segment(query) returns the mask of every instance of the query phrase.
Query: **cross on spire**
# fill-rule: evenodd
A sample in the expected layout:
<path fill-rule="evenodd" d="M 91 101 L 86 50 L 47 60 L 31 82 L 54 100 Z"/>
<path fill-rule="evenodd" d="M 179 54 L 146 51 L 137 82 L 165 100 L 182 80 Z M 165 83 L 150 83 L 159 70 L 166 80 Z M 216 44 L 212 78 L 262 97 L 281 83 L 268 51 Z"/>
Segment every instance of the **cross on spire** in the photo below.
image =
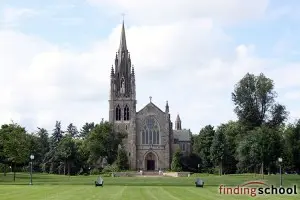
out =
<path fill-rule="evenodd" d="M 151 103 L 152 101 L 152 96 L 149 97 L 150 101 Z"/>

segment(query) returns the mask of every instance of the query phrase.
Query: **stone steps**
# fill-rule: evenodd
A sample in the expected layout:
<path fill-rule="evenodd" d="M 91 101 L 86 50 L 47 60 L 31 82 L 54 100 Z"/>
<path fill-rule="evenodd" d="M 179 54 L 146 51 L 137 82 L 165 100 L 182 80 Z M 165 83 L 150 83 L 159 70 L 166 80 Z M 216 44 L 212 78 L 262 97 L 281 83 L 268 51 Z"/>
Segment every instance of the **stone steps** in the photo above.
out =
<path fill-rule="evenodd" d="M 142 175 L 145 176 L 161 176 L 163 175 L 158 172 L 160 171 L 143 171 Z"/>

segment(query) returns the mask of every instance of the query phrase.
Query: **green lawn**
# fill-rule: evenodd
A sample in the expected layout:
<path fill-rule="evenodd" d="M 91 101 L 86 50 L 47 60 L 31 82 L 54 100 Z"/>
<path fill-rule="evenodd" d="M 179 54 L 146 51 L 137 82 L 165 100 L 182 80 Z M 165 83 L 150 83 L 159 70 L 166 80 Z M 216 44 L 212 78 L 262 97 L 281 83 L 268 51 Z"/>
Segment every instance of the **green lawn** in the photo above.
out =
<path fill-rule="evenodd" d="M 104 177 L 104 187 L 95 187 L 93 183 L 97 176 L 64 176 L 54 175 L 34 174 L 32 186 L 28 185 L 29 181 L 29 174 L 17 174 L 16 182 L 12 182 L 12 174 L 9 174 L 5 177 L 0 173 L 0 200 L 22 200 L 26 199 L 33 200 L 49 199 L 62 200 L 91 200 L 95 199 L 104 200 L 138 200 L 142 199 L 149 200 L 187 200 L 206 199 L 210 200 L 227 199 L 252 199 L 252 197 L 245 195 L 220 195 L 218 189 L 220 184 L 236 186 L 247 181 L 259 180 L 260 176 L 248 175 L 227 175 L 222 177 L 210 175 L 197 175 L 205 181 L 205 188 L 195 188 L 194 183 L 195 177 L 170 178 L 164 177 L 160 178 L 150 177 L 118 177 L 114 178 L 110 177 Z M 295 184 L 300 185 L 300 175 L 287 175 L 283 177 L 284 187 L 291 186 Z M 254 197 L 257 199 L 300 199 L 300 190 L 298 189 L 298 195 L 290 196 L 281 196 L 271 195 Z M 271 184 L 278 185 L 279 181 L 279 176 L 271 175 L 266 177 L 263 181 L 270 185 Z"/>

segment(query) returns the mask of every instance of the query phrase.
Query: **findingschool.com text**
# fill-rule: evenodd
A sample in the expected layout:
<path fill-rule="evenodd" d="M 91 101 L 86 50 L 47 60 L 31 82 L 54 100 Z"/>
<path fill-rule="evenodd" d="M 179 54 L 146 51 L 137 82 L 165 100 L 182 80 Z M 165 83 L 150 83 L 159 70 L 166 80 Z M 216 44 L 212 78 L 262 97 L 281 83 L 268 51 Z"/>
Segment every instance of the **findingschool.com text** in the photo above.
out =
<path fill-rule="evenodd" d="M 248 182 L 244 184 L 236 186 L 230 186 L 220 185 L 218 189 L 219 190 L 219 194 L 226 195 L 249 195 L 247 196 L 255 197 L 259 195 L 297 195 L 297 186 L 295 185 L 291 187 L 279 187 L 272 185 L 268 185 L 263 182 Z M 259 185 L 264 185 L 260 187 L 256 187 Z"/>

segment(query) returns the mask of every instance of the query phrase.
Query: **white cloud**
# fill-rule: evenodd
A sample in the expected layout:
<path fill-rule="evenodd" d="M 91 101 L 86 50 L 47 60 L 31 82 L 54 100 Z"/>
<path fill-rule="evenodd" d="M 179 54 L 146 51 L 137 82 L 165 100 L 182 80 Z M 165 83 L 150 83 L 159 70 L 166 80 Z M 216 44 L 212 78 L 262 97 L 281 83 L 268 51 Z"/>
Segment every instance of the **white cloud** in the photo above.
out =
<path fill-rule="evenodd" d="M 276 60 L 262 59 L 255 54 L 255 46 L 248 44 L 232 45 L 233 38 L 229 36 L 210 18 L 196 18 L 192 20 L 182 17 L 181 20 L 176 19 L 166 25 L 145 26 L 137 25 L 128 27 L 126 33 L 128 46 L 136 72 L 138 110 L 149 102 L 149 96 L 153 96 L 153 102 L 164 110 L 165 103 L 168 99 L 173 121 L 177 113 L 180 113 L 182 121 L 184 127 L 196 132 L 203 126 L 210 123 L 214 125 L 224 122 L 235 117 L 231 100 L 231 93 L 236 82 L 248 72 L 255 73 L 265 72 L 268 77 L 274 79 L 277 88 L 286 89 L 300 85 L 296 70 L 300 69 L 298 63 L 280 63 Z M 89 49 L 83 52 L 76 52 L 69 48 L 54 45 L 39 38 L 12 31 L 0 31 L 0 89 L 1 93 L 0 104 L 0 123 L 8 123 L 12 119 L 25 125 L 31 130 L 38 126 L 52 130 L 56 120 L 61 120 L 64 126 L 72 122 L 80 127 L 83 123 L 91 121 L 99 122 L 103 118 L 108 118 L 108 105 L 110 68 L 114 61 L 114 56 L 119 44 L 120 25 L 111 31 L 112 32 L 108 38 L 98 41 Z M 256 13 L 240 16 L 250 18 L 259 16 L 262 11 L 258 10 Z M 300 108 L 295 108 L 292 104 L 289 108 L 293 109 L 293 116 L 300 112 Z M 213 13 L 217 16 L 217 9 L 210 5 L 206 8 L 216 9 Z M 237 8 L 229 3 L 235 2 L 230 0 L 227 8 Z M 160 7 L 157 14 L 162 15 Z M 231 12 L 237 17 L 233 10 L 226 11 Z M 180 5 L 175 1 L 173 6 Z M 139 5 L 142 11 L 145 6 Z M 229 16 L 223 13 L 225 19 Z"/>
<path fill-rule="evenodd" d="M 119 15 L 124 12 L 127 14 L 126 19 L 144 24 L 147 23 L 155 24 L 160 23 L 166 23 L 193 18 L 203 18 L 209 17 L 221 23 L 230 24 L 247 20 L 260 18 L 264 15 L 269 3 L 269 0 L 255 0 L 251 1 L 245 0 L 228 0 L 224 1 L 216 0 L 167 0 L 163 1 L 157 0 L 148 1 L 132 0 L 86 0 L 92 5 L 97 5 L 105 12 L 115 15 Z"/>
<path fill-rule="evenodd" d="M 6 26 L 14 26 L 18 25 L 19 21 L 28 18 L 35 16 L 39 13 L 35 10 L 27 8 L 19 8 L 9 7 L 5 7 L 2 12 L 2 18 L 1 22 Z"/>

